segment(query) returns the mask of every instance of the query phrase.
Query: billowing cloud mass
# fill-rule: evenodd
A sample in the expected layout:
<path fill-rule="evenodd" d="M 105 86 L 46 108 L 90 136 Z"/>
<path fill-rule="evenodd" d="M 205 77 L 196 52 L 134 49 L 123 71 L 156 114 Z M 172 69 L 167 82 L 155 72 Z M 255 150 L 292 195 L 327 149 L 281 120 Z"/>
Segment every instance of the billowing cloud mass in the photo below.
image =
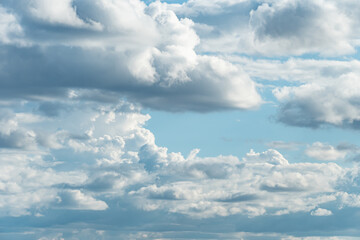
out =
<path fill-rule="evenodd" d="M 274 90 L 275 96 L 284 104 L 280 107 L 279 120 L 289 125 L 315 127 L 315 128 L 325 124 L 330 124 L 334 125 L 354 128 L 358 128 L 360 117 L 359 119 L 358 104 L 357 99 L 359 98 L 358 93 L 358 85 L 359 77 L 352 73 L 348 73 L 334 79 L 329 79 L 331 82 L 308 83 L 297 87 L 288 87 L 278 88 Z"/>
<path fill-rule="evenodd" d="M 1 52 L 3 57 L 0 62 L 1 92 L 2 98 L 25 98 L 29 99 L 47 97 L 65 96 L 70 88 L 93 90 L 100 90 L 115 95 L 121 94 L 148 107 L 173 111 L 191 110 L 196 111 L 210 111 L 224 109 L 245 109 L 254 108 L 261 104 L 261 98 L 257 92 L 255 84 L 241 68 L 216 56 L 199 55 L 193 50 L 199 43 L 199 38 L 193 28 L 194 22 L 187 18 L 179 18 L 161 2 L 154 2 L 148 6 L 139 1 L 110 1 L 104 0 L 90 1 L 60 1 L 55 4 L 47 1 L 36 0 L 19 2 L 5 1 L 0 8 L 0 13 L 5 19 L 1 26 Z"/>
<path fill-rule="evenodd" d="M 360 66 L 358 50 L 360 43 L 360 6 L 358 1 L 311 0 L 185 0 L 181 1 L 101 0 L 30 0 L 2 0 L 0 4 L 0 239 L 302 239 L 357 239 L 360 234 L 358 228 L 360 201 L 359 187 L 360 181 L 358 130 L 360 126 Z"/>
<path fill-rule="evenodd" d="M 336 1 L 324 1 L 320 0 L 314 1 L 245 1 L 201 1 L 187 1 L 180 5 L 171 5 L 175 12 L 182 16 L 189 16 L 197 22 L 196 26 L 204 43 L 198 48 L 204 51 L 255 54 L 274 56 L 301 55 L 305 53 L 318 53 L 325 56 L 341 55 L 355 52 L 355 48 L 358 44 L 358 25 L 359 19 L 357 13 L 358 5 L 357 1 L 348 1 L 340 3 Z"/>
<path fill-rule="evenodd" d="M 16 109 L 28 110 L 21 114 L 12 112 L 9 107 L 3 107 L 1 111 L 9 113 L 2 121 L 12 126 L 6 136 L 18 131 L 31 132 L 32 145 L 30 149 L 23 142 L 24 138 L 13 139 L 14 146 L 2 146 L 0 162 L 3 166 L 0 185 L 2 193 L 0 200 L 0 212 L 2 216 L 25 216 L 44 217 L 47 213 L 58 209 L 69 210 L 106 211 L 110 208 L 117 208 L 114 203 L 131 205 L 128 211 L 139 211 L 156 214 L 163 211 L 172 214 L 180 214 L 197 220 L 240 215 L 252 218 L 263 216 L 279 216 L 298 213 L 308 214 L 308 216 L 331 216 L 333 211 L 340 209 L 359 206 L 359 196 L 352 190 L 346 188 L 347 184 L 357 184 L 358 180 L 357 174 L 358 168 L 344 168 L 335 163 L 302 163 L 290 162 L 278 151 L 271 149 L 259 153 L 252 150 L 241 159 L 234 156 L 198 157 L 199 150 L 195 149 L 187 156 L 174 152 L 169 152 L 167 148 L 156 145 L 154 135 L 144 126 L 151 116 L 139 112 L 140 109 L 132 104 L 122 101 L 115 104 L 103 104 L 74 100 L 61 101 L 57 116 L 52 115 L 40 110 L 42 102 L 29 102 L 22 106 L 12 106 Z M 315 158 L 322 155 L 325 161 L 338 157 L 336 150 L 320 143 L 315 143 L 305 153 Z M 346 150 L 344 144 L 337 147 L 337 151 Z M 322 206 L 331 206 L 332 211 Z M 43 126 L 48 126 L 45 131 Z"/>
<path fill-rule="evenodd" d="M 233 61 L 242 65 L 244 69 L 252 78 L 260 80 L 270 88 L 280 106 L 277 111 L 277 120 L 288 125 L 306 127 L 317 128 L 329 125 L 345 128 L 350 128 L 357 129 L 359 117 L 358 108 L 358 83 L 360 74 L 359 69 L 359 61 L 354 59 L 349 61 L 341 60 L 327 60 L 301 59 L 291 58 L 285 61 L 273 60 L 253 60 L 242 57 L 228 57 Z M 281 86 L 276 84 L 280 81 L 285 81 L 288 83 Z"/>

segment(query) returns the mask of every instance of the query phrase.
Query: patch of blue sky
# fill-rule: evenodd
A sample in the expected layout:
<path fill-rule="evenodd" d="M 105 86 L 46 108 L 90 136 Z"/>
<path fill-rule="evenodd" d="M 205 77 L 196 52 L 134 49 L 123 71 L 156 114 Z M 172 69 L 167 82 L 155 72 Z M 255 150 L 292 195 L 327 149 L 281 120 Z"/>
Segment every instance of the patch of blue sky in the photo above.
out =
<path fill-rule="evenodd" d="M 288 126 L 277 121 L 276 116 L 277 107 L 272 103 L 263 104 L 260 109 L 253 111 L 236 111 L 205 113 L 174 113 L 155 111 L 148 111 L 152 117 L 145 126 L 152 131 L 156 137 L 156 143 L 160 146 L 165 146 L 172 152 L 181 152 L 186 156 L 192 149 L 197 148 L 201 150 L 198 156 L 205 156 L 232 155 L 242 158 L 251 148 L 258 152 L 262 152 L 269 148 L 268 143 L 275 141 L 292 142 L 301 143 L 299 150 L 303 151 L 305 147 L 315 142 L 322 142 L 334 145 L 345 142 L 350 142 L 356 145 L 360 145 L 359 132 L 351 129 L 343 129 L 330 126 L 321 127 L 317 129 L 301 127 Z M 284 149 L 276 149 L 281 153 L 291 162 L 299 162 L 303 161 L 310 162 L 316 161 L 296 151 Z"/>

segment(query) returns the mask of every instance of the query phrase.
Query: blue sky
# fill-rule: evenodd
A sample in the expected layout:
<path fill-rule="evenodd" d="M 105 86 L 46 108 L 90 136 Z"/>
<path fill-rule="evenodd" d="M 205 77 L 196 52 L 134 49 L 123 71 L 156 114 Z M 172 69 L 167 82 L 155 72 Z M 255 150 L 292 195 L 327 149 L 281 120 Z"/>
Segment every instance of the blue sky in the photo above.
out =
<path fill-rule="evenodd" d="M 288 240 L 359 239 L 360 201 L 359 186 L 360 130 L 360 63 L 359 58 L 360 14 L 358 1 L 311 0 L 192 0 L 184 1 L 98 0 L 20 1 L 3 0 L 0 6 L 0 239 L 60 240 L 89 239 L 275 239 Z"/>

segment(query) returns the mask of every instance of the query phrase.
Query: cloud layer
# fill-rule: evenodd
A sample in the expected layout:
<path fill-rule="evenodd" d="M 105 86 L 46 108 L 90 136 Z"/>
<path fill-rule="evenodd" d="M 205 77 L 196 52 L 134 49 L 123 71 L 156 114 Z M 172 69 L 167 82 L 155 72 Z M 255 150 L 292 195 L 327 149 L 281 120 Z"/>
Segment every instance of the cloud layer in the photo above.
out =
<path fill-rule="evenodd" d="M 201 0 L 177 1 L 103 0 L 61 0 L 54 2 L 43 0 L 3 0 L 0 7 L 0 239 L 119 239 L 299 239 L 349 239 L 360 234 L 358 227 L 360 201 L 359 188 L 359 149 L 355 134 L 348 131 L 360 127 L 359 96 L 360 63 L 357 59 L 360 33 L 359 5 L 358 1 L 238 0 Z M 187 115 L 179 112 L 214 112 L 210 123 L 200 122 L 209 128 L 202 132 L 192 123 L 176 126 L 179 130 L 166 133 L 162 144 L 157 144 L 153 129 L 147 125 L 152 115 L 163 117 L 160 128 L 170 121 L 156 111 L 176 112 L 176 120 L 180 122 L 197 115 Z M 180 152 L 165 140 L 180 139 L 183 129 L 193 133 L 186 141 L 197 134 L 198 139 L 228 154 L 221 155 L 204 153 L 194 146 L 189 153 Z M 258 112 L 231 112 L 225 121 L 222 110 L 251 110 Z M 215 142 L 210 136 L 231 141 Z M 242 126 L 237 128 L 231 121 Z"/>
<path fill-rule="evenodd" d="M 30 214 L 42 214 L 42 209 L 105 210 L 109 207 L 107 201 L 112 202 L 114 198 L 131 201 L 135 208 L 146 211 L 162 211 L 187 215 L 199 219 L 239 214 L 251 217 L 266 215 L 280 215 L 301 212 L 307 212 L 317 216 L 326 212 L 318 209 L 325 203 L 335 203 L 340 208 L 359 205 L 357 195 L 346 190 L 344 183 L 355 181 L 354 169 L 348 169 L 333 163 L 291 163 L 279 152 L 272 149 L 259 153 L 252 150 L 242 159 L 233 156 L 197 157 L 199 150 L 195 149 L 186 158 L 180 153 L 169 152 L 165 147 L 156 146 L 154 135 L 143 126 L 151 116 L 142 114 L 134 105 L 122 101 L 114 105 L 89 104 L 83 101 L 72 100 L 61 103 L 74 109 L 63 107 L 56 118 L 40 113 L 9 113 L 2 121 L 14 127 L 3 135 L 10 138 L 13 132 L 31 133 L 32 148 L 22 142 L 31 140 L 21 137 L 12 139 L 17 150 L 12 146 L 2 146 L 1 161 L 3 167 L 2 180 L 2 203 L 1 213 L 5 216 L 18 216 Z M 316 143 L 305 151 L 310 157 L 332 160 L 343 156 L 342 152 L 351 149 L 343 145 L 335 148 Z M 20 108 L 35 112 L 39 103 L 31 102 Z M 41 126 L 47 126 L 46 133 Z M 9 204 L 9 202 L 19 202 L 19 204 Z"/>

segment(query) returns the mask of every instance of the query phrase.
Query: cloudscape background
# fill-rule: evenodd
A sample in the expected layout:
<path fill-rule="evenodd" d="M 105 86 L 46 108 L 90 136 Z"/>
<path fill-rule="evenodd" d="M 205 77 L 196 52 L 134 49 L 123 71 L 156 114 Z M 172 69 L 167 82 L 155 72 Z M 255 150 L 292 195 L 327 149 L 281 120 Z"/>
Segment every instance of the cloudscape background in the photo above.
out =
<path fill-rule="evenodd" d="M 0 8 L 0 239 L 30 239 L 45 240 L 78 239 L 237 239 L 360 239 L 360 131 L 360 2 L 355 0 L 187 0 L 182 1 L 120 0 L 1 0 Z"/>

